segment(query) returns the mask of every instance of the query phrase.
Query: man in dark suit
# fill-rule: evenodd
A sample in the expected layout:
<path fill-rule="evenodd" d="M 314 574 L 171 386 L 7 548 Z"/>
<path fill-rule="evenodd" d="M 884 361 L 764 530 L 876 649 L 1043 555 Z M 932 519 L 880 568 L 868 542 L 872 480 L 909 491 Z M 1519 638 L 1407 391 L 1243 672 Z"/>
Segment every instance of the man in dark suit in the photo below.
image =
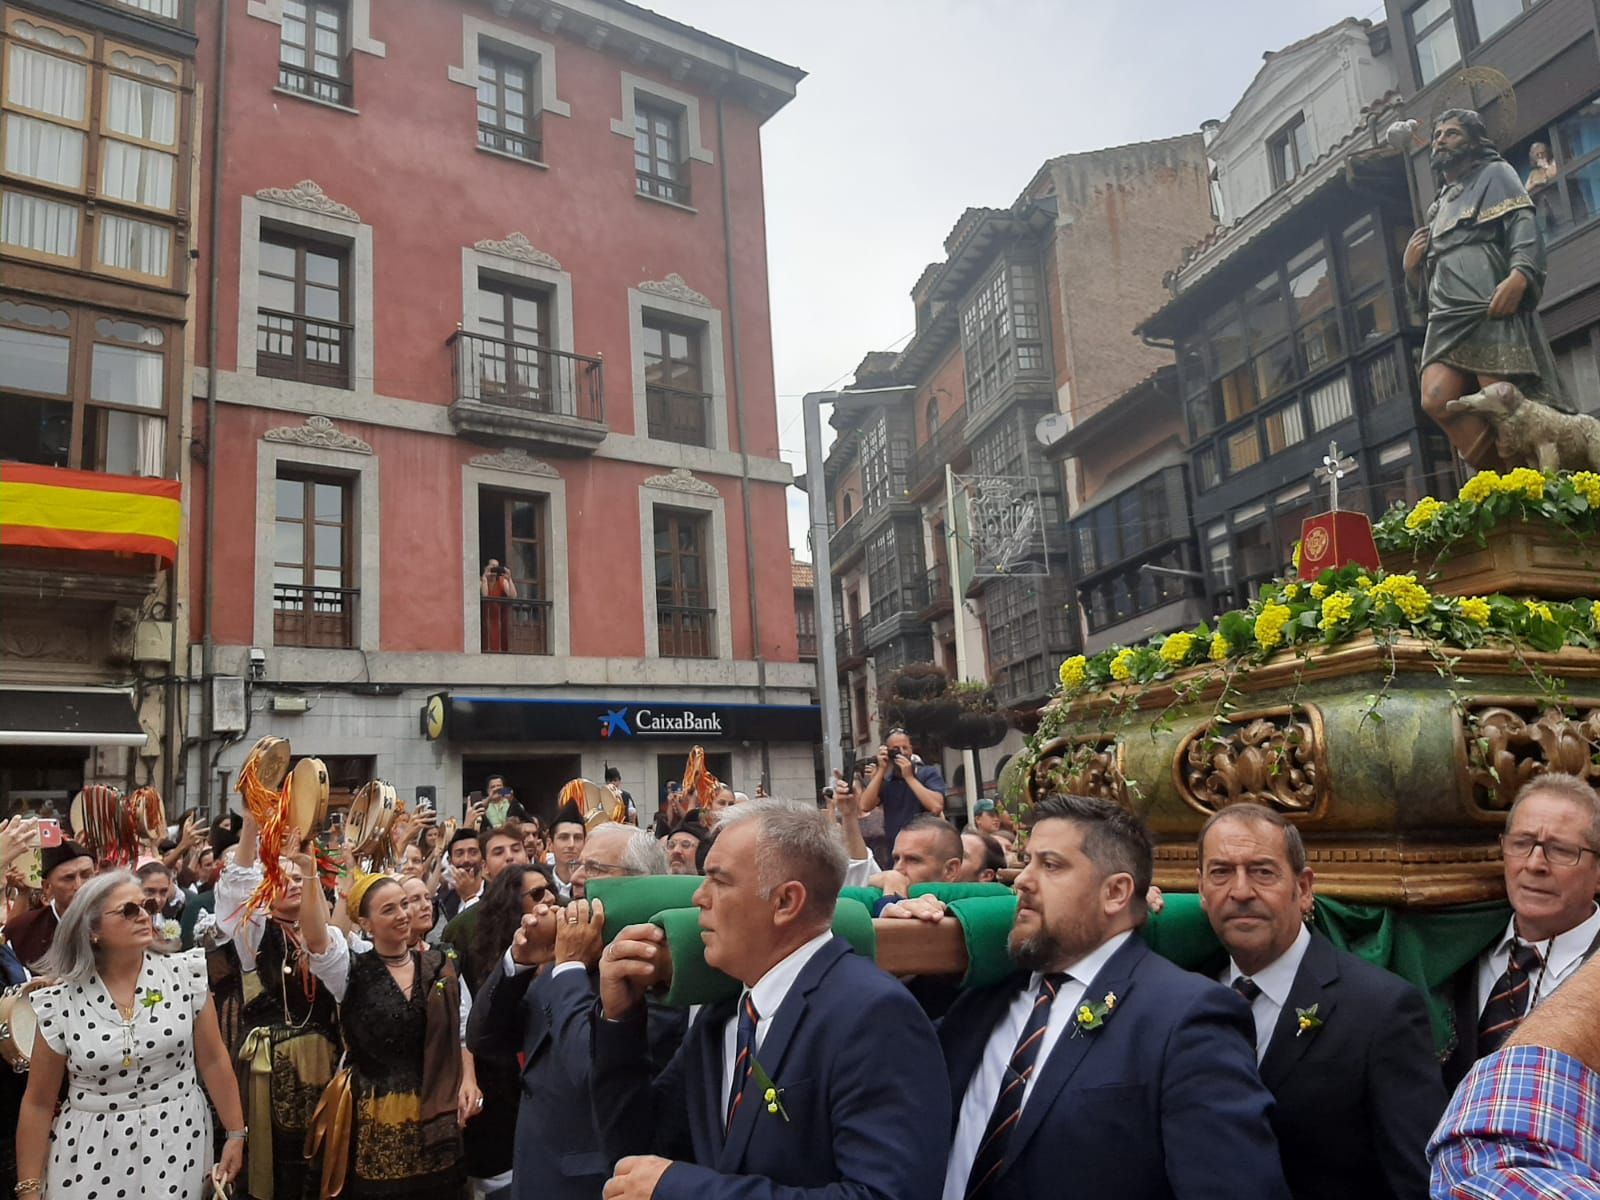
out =
<path fill-rule="evenodd" d="M 1445 1085 L 1453 1090 L 1477 1060 L 1499 1050 L 1523 1019 L 1600 950 L 1600 909 L 1595 898 L 1600 886 L 1600 796 L 1583 778 L 1553 773 L 1534 777 L 1517 792 L 1501 840 L 1506 891 L 1514 914 L 1501 935 L 1452 979 L 1456 1043 L 1444 1066 Z"/>
<path fill-rule="evenodd" d="M 510 1195 L 516 1200 L 595 1200 L 603 1187 L 612 1165 L 601 1151 L 590 1103 L 590 1028 L 595 1009 L 595 968 L 601 951 L 604 916 L 602 905 L 579 899 L 562 908 L 541 904 L 524 919 L 502 963 L 490 971 L 474 1000 L 468 1026 L 468 1048 L 481 1060 L 522 1061 Z M 588 879 L 666 873 L 666 858 L 650 833 L 629 826 L 605 823 L 588 836 Z M 654 1070 L 664 1066 L 681 1041 L 686 1022 L 685 1013 L 652 1005 L 648 1019 L 650 1055 Z"/>
<path fill-rule="evenodd" d="M 86 848 L 70 840 L 42 850 L 42 896 L 45 902 L 41 908 L 22 913 L 6 924 L 3 934 L 20 960 L 31 967 L 49 950 L 62 915 L 81 886 L 94 875 L 95 861 Z"/>
<path fill-rule="evenodd" d="M 594 1112 L 607 1152 L 623 1156 L 604 1191 L 605 1200 L 803 1200 L 925 1200 L 937 1194 L 948 1146 L 949 1108 L 935 1033 L 905 989 L 831 933 L 831 920 L 848 859 L 837 834 L 811 806 L 763 798 L 724 812 L 695 897 L 706 963 L 743 983 L 740 999 L 702 1009 L 671 1064 L 652 1081 L 646 1048 L 643 996 L 671 967 L 663 934 L 655 926 L 629 926 L 608 948 L 599 966 L 602 1019 L 594 1026 Z"/>
<path fill-rule="evenodd" d="M 1446 1104 L 1425 1006 L 1417 989 L 1397 976 L 1342 951 L 1305 925 L 1313 904 L 1313 877 L 1299 832 L 1281 814 L 1262 806 L 1238 803 L 1210 817 L 1199 836 L 1199 891 L 1202 908 L 1231 958 L 1222 978 L 1251 1004 L 1260 1074 L 1276 1100 L 1272 1118 L 1286 1177 L 1295 1200 L 1426 1200 L 1428 1193 L 1427 1141 Z"/>
<path fill-rule="evenodd" d="M 1256 1072 L 1249 1013 L 1239 995 L 1155 956 L 1135 933 L 1144 920 L 1153 867 L 1150 836 L 1136 817 L 1110 801 L 1060 794 L 1035 804 L 1026 867 L 1015 882 L 1019 905 L 1008 948 L 1020 971 L 1002 985 L 963 994 L 940 1027 L 956 1108 L 954 1139 L 942 1189 L 943 1200 L 1011 1200 L 1058 1195 L 1113 1196 L 1121 1200 L 1285 1200 L 1289 1197 L 1268 1118 L 1271 1101 Z"/>

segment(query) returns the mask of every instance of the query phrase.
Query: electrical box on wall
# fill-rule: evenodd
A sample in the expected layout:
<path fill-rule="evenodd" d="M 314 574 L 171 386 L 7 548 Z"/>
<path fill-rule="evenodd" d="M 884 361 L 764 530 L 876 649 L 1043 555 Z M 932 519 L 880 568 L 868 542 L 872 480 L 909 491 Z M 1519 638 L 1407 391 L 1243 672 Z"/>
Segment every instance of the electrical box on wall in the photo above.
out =
<path fill-rule="evenodd" d="M 272 710 L 276 713 L 306 713 L 311 705 L 305 696 L 286 695 L 274 695 L 272 702 Z"/>
<path fill-rule="evenodd" d="M 166 663 L 171 661 L 172 647 L 173 623 L 169 621 L 146 620 L 138 623 L 135 632 L 134 659 L 139 662 Z"/>
<path fill-rule="evenodd" d="M 248 717 L 245 680 L 238 676 L 215 676 L 212 680 L 212 733 L 242 733 L 246 730 Z"/>

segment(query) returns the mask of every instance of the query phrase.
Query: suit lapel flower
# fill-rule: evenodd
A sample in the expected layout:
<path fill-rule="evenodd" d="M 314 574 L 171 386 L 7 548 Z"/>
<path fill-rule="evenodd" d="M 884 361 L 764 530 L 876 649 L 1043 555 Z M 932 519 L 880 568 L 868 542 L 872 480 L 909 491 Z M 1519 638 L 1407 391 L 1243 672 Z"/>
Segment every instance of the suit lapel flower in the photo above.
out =
<path fill-rule="evenodd" d="M 1319 1004 L 1313 1004 L 1307 1008 L 1296 1008 L 1296 1038 L 1315 1031 L 1323 1026 L 1324 1022 L 1318 1015 Z"/>
<path fill-rule="evenodd" d="M 1115 992 L 1107 992 L 1100 1002 L 1086 1001 L 1080 1003 L 1074 1016 L 1073 1036 L 1095 1032 L 1101 1028 L 1114 1010 L 1118 1001 Z"/>
<path fill-rule="evenodd" d="M 768 1114 L 780 1117 L 787 1124 L 790 1120 L 782 1100 L 784 1089 L 777 1087 L 757 1058 L 752 1054 L 750 1059 L 751 1075 L 761 1093 L 762 1102 Z"/>

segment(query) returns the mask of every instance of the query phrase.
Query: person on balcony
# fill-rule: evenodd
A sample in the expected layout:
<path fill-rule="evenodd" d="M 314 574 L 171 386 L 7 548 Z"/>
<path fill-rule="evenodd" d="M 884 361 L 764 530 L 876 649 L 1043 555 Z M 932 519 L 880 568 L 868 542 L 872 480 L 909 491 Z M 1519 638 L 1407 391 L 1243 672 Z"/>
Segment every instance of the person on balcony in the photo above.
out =
<path fill-rule="evenodd" d="M 490 600 L 515 599 L 518 595 L 515 583 L 508 569 L 496 559 L 490 558 L 480 577 L 480 596 Z M 507 606 L 500 604 L 489 604 L 484 606 L 482 626 L 484 651 L 492 653 L 503 653 L 508 651 L 507 624 Z"/>

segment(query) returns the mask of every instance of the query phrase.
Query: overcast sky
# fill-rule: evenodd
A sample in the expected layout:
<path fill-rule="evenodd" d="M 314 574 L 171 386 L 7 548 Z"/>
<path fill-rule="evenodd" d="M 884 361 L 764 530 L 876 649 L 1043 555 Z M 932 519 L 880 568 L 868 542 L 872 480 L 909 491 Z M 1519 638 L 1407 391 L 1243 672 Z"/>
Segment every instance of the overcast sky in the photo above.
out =
<path fill-rule="evenodd" d="M 1263 55 L 1349 16 L 1383 19 L 1380 0 L 1103 0 L 1096 4 L 1067 0 L 642 0 L 659 12 L 810 72 L 792 102 L 766 124 L 763 138 L 779 421 L 785 461 L 804 469 L 800 396 L 844 382 L 867 350 L 899 348 L 915 326 L 908 292 L 925 265 L 943 258 L 942 242 L 965 207 L 1009 205 L 1047 157 L 1194 131 L 1204 119 L 1224 117 L 1260 67 Z M 807 559 L 804 495 L 790 490 L 790 542 Z"/>

